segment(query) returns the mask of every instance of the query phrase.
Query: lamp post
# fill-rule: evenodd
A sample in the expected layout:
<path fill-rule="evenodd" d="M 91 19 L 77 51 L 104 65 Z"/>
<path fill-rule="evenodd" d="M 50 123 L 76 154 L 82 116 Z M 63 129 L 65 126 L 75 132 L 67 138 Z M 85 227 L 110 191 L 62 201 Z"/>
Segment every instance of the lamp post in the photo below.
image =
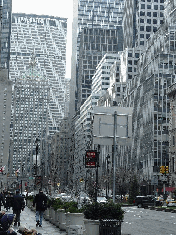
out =
<path fill-rule="evenodd" d="M 37 137 L 35 142 L 36 144 L 36 163 L 35 174 L 37 177 L 37 157 L 39 148 L 38 141 L 39 141 Z"/>
<path fill-rule="evenodd" d="M 108 198 L 109 194 L 109 166 L 110 160 L 109 162 L 110 157 L 109 153 L 106 157 L 106 161 L 107 165 L 106 167 L 107 171 L 107 175 L 106 186 L 106 195 Z"/>

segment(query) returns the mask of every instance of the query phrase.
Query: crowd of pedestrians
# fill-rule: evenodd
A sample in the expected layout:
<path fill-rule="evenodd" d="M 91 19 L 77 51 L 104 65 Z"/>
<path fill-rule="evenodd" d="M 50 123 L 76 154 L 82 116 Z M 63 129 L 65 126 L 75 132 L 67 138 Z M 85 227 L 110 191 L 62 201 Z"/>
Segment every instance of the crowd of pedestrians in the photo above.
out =
<path fill-rule="evenodd" d="M 15 194 L 9 192 L 7 193 L 1 192 L 0 194 L 0 235 L 6 235 L 10 234 L 15 235 L 20 234 L 25 235 L 27 234 L 32 235 L 36 235 L 38 234 L 36 230 L 34 229 L 30 230 L 21 226 L 20 225 L 20 215 L 23 210 L 24 210 L 25 206 L 25 200 L 23 196 L 21 195 L 19 190 L 16 190 Z M 40 189 L 38 195 L 37 193 L 35 197 L 34 195 L 33 206 L 36 206 L 36 227 L 42 227 L 43 215 L 44 212 L 47 208 L 47 196 L 43 193 L 42 189 Z M 18 228 L 18 234 L 12 227 L 12 225 Z M 13 214 L 8 213 L 8 212 L 11 208 L 13 212 Z M 3 205 L 4 209 L 4 210 L 1 208 Z"/>

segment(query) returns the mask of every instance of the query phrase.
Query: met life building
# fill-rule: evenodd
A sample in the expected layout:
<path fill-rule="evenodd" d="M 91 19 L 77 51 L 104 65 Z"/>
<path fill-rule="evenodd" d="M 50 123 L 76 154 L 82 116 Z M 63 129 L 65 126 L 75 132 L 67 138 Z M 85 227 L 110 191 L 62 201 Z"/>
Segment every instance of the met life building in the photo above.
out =
<path fill-rule="evenodd" d="M 10 131 L 10 135 L 11 141 L 10 146 L 9 171 L 13 176 L 18 168 L 21 175 L 27 176 L 31 176 L 34 172 L 35 142 L 37 137 L 39 140 L 39 154 L 38 164 L 43 167 L 43 175 L 47 170 L 47 140 L 60 129 L 60 123 L 66 113 L 66 100 L 68 100 L 68 82 L 65 78 L 66 66 L 66 47 L 67 19 L 50 16 L 31 15 L 15 13 L 12 16 L 11 50 L 10 57 L 10 79 L 13 83 L 12 94 L 12 107 Z"/>

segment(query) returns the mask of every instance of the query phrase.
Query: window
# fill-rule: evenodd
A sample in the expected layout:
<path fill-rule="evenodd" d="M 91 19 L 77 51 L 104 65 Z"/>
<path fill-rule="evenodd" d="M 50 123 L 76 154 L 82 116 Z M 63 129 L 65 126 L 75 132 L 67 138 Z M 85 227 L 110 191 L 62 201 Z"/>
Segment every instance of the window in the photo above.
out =
<path fill-rule="evenodd" d="M 154 10 L 158 10 L 158 5 L 154 5 Z"/>
<path fill-rule="evenodd" d="M 144 19 L 140 18 L 140 23 L 144 23 Z"/>
<path fill-rule="evenodd" d="M 151 9 L 151 5 L 147 5 L 147 9 Z"/>
<path fill-rule="evenodd" d="M 151 26 L 146 26 L 146 30 L 147 32 L 151 32 Z"/>
<path fill-rule="evenodd" d="M 128 67 L 128 72 L 132 72 L 132 67 Z"/>
<path fill-rule="evenodd" d="M 151 19 L 147 19 L 147 23 L 150 24 L 151 24 Z"/>
<path fill-rule="evenodd" d="M 156 32 L 157 31 L 157 27 L 153 27 L 153 32 Z"/>
<path fill-rule="evenodd" d="M 141 9 L 145 9 L 145 4 L 141 4 Z"/>
<path fill-rule="evenodd" d="M 160 10 L 164 10 L 164 6 L 162 5 L 160 5 Z"/>
<path fill-rule="evenodd" d="M 150 17 L 151 17 L 151 12 L 147 12 L 147 16 Z"/>
<path fill-rule="evenodd" d="M 161 11 L 160 13 L 160 17 L 163 17 L 164 15 Z"/>
<path fill-rule="evenodd" d="M 128 53 L 128 57 L 132 57 L 132 53 Z"/>
<path fill-rule="evenodd" d="M 144 31 L 144 26 L 140 26 L 140 31 Z"/>
<path fill-rule="evenodd" d="M 120 92 L 120 87 L 117 87 L 117 92 Z"/>
<path fill-rule="evenodd" d="M 153 24 L 157 24 L 157 20 L 155 19 L 153 19 Z"/>
<path fill-rule="evenodd" d="M 128 60 L 128 64 L 131 65 L 132 65 L 132 60 Z"/>
<path fill-rule="evenodd" d="M 150 34 L 146 34 L 146 38 L 147 40 L 150 36 Z"/>
<path fill-rule="evenodd" d="M 140 16 L 145 16 L 145 12 L 140 11 Z"/>
<path fill-rule="evenodd" d="M 140 45 L 144 45 L 144 41 L 140 41 Z"/>
<path fill-rule="evenodd" d="M 144 38 L 144 34 L 140 34 L 140 38 Z"/>
<path fill-rule="evenodd" d="M 173 147 L 175 144 L 175 136 L 173 136 Z"/>
<path fill-rule="evenodd" d="M 157 17 L 157 12 L 153 12 L 153 17 Z"/>
<path fill-rule="evenodd" d="M 135 58 L 139 58 L 139 53 L 135 53 Z"/>

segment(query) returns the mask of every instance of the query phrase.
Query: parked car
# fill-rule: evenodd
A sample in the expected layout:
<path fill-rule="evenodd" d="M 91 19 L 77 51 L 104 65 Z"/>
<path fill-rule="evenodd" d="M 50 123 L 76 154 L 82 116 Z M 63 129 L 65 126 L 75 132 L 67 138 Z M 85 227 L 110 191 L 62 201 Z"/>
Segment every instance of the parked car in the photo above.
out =
<path fill-rule="evenodd" d="M 135 201 L 134 199 L 134 204 L 139 208 L 144 208 L 150 206 L 155 206 L 153 205 L 158 206 L 162 205 L 161 204 L 161 201 L 158 201 L 154 198 L 156 197 L 150 196 L 136 196 Z"/>
<path fill-rule="evenodd" d="M 100 203 L 106 203 L 107 201 L 106 197 L 99 197 L 101 196 L 97 197 L 97 202 Z"/>

